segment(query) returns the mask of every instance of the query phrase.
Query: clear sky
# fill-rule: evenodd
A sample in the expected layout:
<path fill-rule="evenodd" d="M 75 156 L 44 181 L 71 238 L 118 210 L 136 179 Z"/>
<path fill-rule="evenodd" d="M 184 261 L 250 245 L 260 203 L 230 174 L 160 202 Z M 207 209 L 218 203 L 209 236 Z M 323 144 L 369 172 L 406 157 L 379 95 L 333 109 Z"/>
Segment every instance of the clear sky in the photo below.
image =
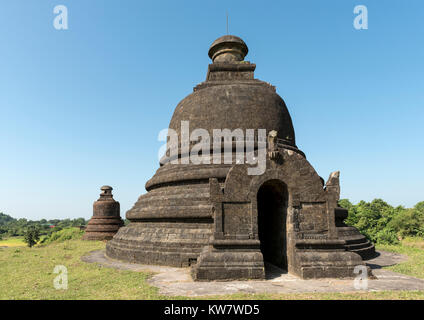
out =
<path fill-rule="evenodd" d="M 210 1 L 54 0 L 2 0 L 0 9 L 0 212 L 31 219 L 91 217 L 93 203 L 98 197 L 100 185 L 113 185 L 115 198 L 120 201 L 122 217 L 144 191 L 144 186 L 158 168 L 158 151 L 162 144 L 157 138 L 159 131 L 167 127 L 176 104 L 193 90 L 194 86 L 205 79 L 209 59 L 206 52 L 213 41 L 226 33 L 226 10 L 229 14 L 229 32 L 244 39 L 250 50 L 246 59 L 257 64 L 256 78 L 272 83 L 285 101 L 293 119 L 297 144 L 320 175 L 326 180 L 331 171 L 341 170 L 342 197 L 355 201 L 381 198 L 393 205 L 411 206 L 424 199 L 424 125 L 424 2 L 420 0 L 398 0 Z M 61 4 L 68 7 L 68 30 L 55 30 L 53 7 Z M 366 5 L 368 9 L 368 30 L 356 30 L 353 26 L 355 5 Z"/>

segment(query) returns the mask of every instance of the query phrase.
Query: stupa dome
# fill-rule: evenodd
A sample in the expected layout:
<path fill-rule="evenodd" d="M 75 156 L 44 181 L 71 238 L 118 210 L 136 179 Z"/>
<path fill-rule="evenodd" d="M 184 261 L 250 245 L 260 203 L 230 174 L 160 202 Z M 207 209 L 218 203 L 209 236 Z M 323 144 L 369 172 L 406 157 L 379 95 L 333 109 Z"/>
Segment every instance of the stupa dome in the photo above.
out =
<path fill-rule="evenodd" d="M 209 57 L 214 61 L 209 66 L 206 80 L 195 87 L 192 93 L 182 100 L 177 106 L 170 122 L 169 127 L 177 132 L 181 138 L 181 121 L 189 121 L 190 132 L 197 128 L 206 129 L 212 137 L 214 129 L 227 129 L 231 130 L 240 129 L 244 132 L 248 129 L 254 129 L 256 134 L 258 129 L 265 129 L 267 133 L 273 130 L 277 131 L 278 137 L 286 146 L 296 148 L 294 130 L 290 114 L 283 99 L 277 94 L 274 86 L 254 78 L 254 72 L 256 65 L 243 60 L 248 51 L 247 45 L 238 37 L 231 35 L 226 35 L 214 41 L 209 50 Z M 168 148 L 173 147 L 169 144 Z"/>

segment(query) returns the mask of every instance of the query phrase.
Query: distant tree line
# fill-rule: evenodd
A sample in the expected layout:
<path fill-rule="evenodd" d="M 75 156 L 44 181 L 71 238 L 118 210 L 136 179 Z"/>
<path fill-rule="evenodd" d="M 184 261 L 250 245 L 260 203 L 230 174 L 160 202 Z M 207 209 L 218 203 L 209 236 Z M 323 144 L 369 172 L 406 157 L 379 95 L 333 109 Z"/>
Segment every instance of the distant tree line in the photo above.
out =
<path fill-rule="evenodd" d="M 0 238 L 10 237 L 15 236 L 25 236 L 30 229 L 33 234 L 37 234 L 37 230 L 39 235 L 48 235 L 54 232 L 70 227 L 75 227 L 84 226 L 88 223 L 84 218 L 70 219 L 55 219 L 49 220 L 43 219 L 35 221 L 25 219 L 25 218 L 20 219 L 16 219 L 10 216 L 0 212 Z"/>
<path fill-rule="evenodd" d="M 348 217 L 345 221 L 346 224 L 355 227 L 370 240 L 375 243 L 386 244 L 395 244 L 405 237 L 424 237 L 424 201 L 418 203 L 412 208 L 406 208 L 402 206 L 393 207 L 381 199 L 376 199 L 371 202 L 361 201 L 354 205 L 348 199 L 343 199 L 338 202 L 340 206 L 348 209 L 349 213 Z"/>
<path fill-rule="evenodd" d="M 405 237 L 424 237 L 424 201 L 418 203 L 412 208 L 406 208 L 402 206 L 393 207 L 381 199 L 376 199 L 371 202 L 360 201 L 359 203 L 353 204 L 347 199 L 343 199 L 338 202 L 340 206 L 348 209 L 348 217 L 345 221 L 346 224 L 355 227 L 363 234 L 374 243 L 389 244 L 395 244 Z M 58 220 L 60 219 L 32 221 L 25 219 L 15 219 L 8 215 L 0 213 L 0 238 L 14 236 L 25 236 L 30 229 L 32 235 L 50 235 L 54 232 L 71 227 L 85 226 L 88 222 L 83 218 Z"/>

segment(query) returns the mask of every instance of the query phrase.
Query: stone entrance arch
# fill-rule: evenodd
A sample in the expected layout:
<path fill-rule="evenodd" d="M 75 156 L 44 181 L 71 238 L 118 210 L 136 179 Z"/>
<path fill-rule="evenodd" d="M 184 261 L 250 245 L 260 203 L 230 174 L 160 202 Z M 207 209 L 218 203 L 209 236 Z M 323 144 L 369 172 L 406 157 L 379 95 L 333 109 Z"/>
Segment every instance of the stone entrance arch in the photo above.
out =
<path fill-rule="evenodd" d="M 260 249 L 262 253 L 266 269 L 269 263 L 280 268 L 287 270 L 287 224 L 288 195 L 287 186 L 281 181 L 275 179 L 264 182 L 260 187 L 257 194 L 258 230 L 258 235 L 260 243 Z"/>
<path fill-rule="evenodd" d="M 280 165 L 274 168 L 268 163 L 267 165 L 269 169 L 261 176 L 252 176 L 249 185 L 247 196 L 251 205 L 252 225 L 252 229 L 255 239 L 261 240 L 260 232 L 261 216 L 261 205 L 258 196 L 263 187 L 273 189 L 282 194 L 283 200 L 283 205 L 281 209 L 283 212 L 283 225 L 278 228 L 272 225 L 272 232 L 278 231 L 278 235 L 273 235 L 274 240 L 278 238 L 283 242 L 282 254 L 280 256 L 283 262 L 267 261 L 267 251 L 263 259 L 264 262 L 269 262 L 289 272 L 296 274 L 295 257 L 295 248 L 297 225 L 294 215 L 298 211 L 300 195 L 299 194 L 299 188 L 296 188 L 296 181 L 299 185 L 299 177 L 288 174 Z M 261 253 L 264 254 L 263 247 L 273 243 L 266 240 L 260 243 Z M 274 246 L 270 251 L 277 250 Z"/>
<path fill-rule="evenodd" d="M 210 191 L 209 195 L 214 220 L 213 231 L 208 244 L 202 251 L 196 263 L 191 269 L 194 280 L 225 280 L 248 279 L 265 279 L 267 261 L 291 273 L 305 279 L 314 278 L 337 277 L 354 277 L 354 267 L 363 264 L 361 258 L 358 254 L 346 251 L 344 240 L 339 240 L 335 234 L 334 211 L 335 202 L 331 185 L 325 186 L 320 178 L 304 157 L 297 153 L 284 150 L 279 153 L 281 158 L 280 164 L 267 160 L 267 169 L 262 175 L 254 176 L 247 175 L 247 165 L 235 165 L 228 172 L 223 186 L 216 178 L 209 179 Z"/>

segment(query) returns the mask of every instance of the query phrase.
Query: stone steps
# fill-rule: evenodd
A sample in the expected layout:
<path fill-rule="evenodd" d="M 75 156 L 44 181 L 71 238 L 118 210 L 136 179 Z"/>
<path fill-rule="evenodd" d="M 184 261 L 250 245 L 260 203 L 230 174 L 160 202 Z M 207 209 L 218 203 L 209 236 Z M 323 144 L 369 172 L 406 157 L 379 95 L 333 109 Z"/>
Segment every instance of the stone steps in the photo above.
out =
<path fill-rule="evenodd" d="M 367 260 L 371 258 L 375 257 L 376 253 L 375 252 L 375 247 L 364 235 L 360 234 L 358 230 L 353 227 L 344 226 L 342 227 L 337 227 L 339 237 L 338 238 L 346 241 L 346 250 L 359 254 L 363 260 Z"/>
<path fill-rule="evenodd" d="M 352 251 L 361 249 L 365 248 L 370 247 L 371 244 L 369 240 L 364 241 L 366 242 L 351 244 L 346 244 L 346 249 L 347 247 L 349 251 Z"/>

